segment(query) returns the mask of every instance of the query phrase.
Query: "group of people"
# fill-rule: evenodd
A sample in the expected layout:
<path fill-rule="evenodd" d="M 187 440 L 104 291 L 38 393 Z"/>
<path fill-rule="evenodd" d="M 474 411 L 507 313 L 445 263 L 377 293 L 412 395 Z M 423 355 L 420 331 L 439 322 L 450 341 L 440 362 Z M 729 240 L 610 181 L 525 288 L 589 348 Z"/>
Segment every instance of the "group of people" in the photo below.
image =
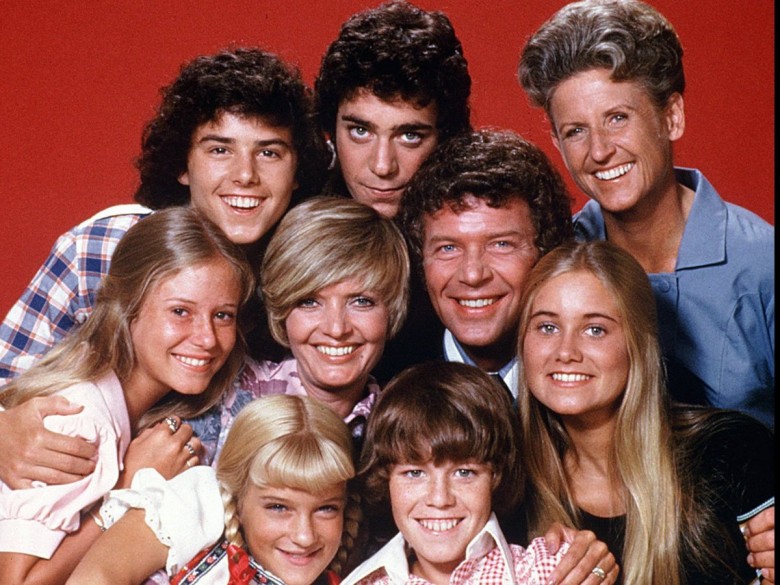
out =
<path fill-rule="evenodd" d="M 533 103 L 544 108 L 565 167 L 590 202 L 576 215 L 560 173 L 538 147 L 509 130 L 472 128 L 469 107 L 471 80 L 461 44 L 447 15 L 395 0 L 350 16 L 326 51 L 312 91 L 294 68 L 260 48 L 229 49 L 185 63 L 143 134 L 136 205 L 110 207 L 64 234 L 0 328 L 0 583 L 281 583 L 558 583 L 774 583 L 774 228 L 752 213 L 723 200 L 699 170 L 673 167 L 673 145 L 685 131 L 683 49 L 672 24 L 640 0 L 582 0 L 566 5 L 541 26 L 521 51 L 518 78 Z"/>

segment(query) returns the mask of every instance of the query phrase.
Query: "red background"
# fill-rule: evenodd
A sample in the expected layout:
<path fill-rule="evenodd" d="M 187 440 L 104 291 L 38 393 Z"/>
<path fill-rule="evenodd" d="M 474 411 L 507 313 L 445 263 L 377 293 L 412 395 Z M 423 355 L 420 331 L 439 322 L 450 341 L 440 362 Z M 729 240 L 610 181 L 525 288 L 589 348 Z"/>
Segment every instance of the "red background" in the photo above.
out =
<path fill-rule="evenodd" d="M 0 15 L 0 119 L 3 147 L 0 156 L 0 250 L 2 254 L 2 284 L 0 288 L 0 316 L 5 314 L 46 256 L 57 235 L 106 206 L 130 201 L 137 180 L 132 161 L 138 153 L 142 125 L 154 114 L 159 88 L 173 80 L 181 63 L 197 55 L 214 52 L 230 44 L 259 45 L 300 66 L 308 83 L 312 83 L 323 51 L 350 13 L 379 3 L 354 0 L 235 0 L 228 2 L 137 0 L 94 2 L 5 0 Z M 655 0 L 653 4 L 674 23 L 686 49 L 686 134 L 677 145 L 677 163 L 701 168 L 725 198 L 750 209 L 774 224 L 774 3 L 770 0 L 706 0 Z M 473 78 L 473 123 L 514 129 L 542 146 L 563 171 L 561 160 L 549 141 L 548 128 L 540 110 L 531 109 L 515 78 L 519 51 L 531 32 L 565 2 L 552 0 L 417 0 L 422 8 L 444 10 L 450 17 L 463 44 Z M 579 208 L 585 199 L 572 187 Z"/>

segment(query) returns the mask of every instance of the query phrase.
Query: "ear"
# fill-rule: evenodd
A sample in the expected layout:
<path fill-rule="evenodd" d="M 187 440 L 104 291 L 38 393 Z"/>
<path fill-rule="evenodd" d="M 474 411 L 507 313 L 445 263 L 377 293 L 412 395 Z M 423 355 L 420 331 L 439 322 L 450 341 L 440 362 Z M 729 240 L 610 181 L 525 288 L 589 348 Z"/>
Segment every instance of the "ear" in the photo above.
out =
<path fill-rule="evenodd" d="M 550 133 L 550 137 L 553 144 L 556 149 L 562 154 L 561 147 L 558 136 L 555 130 L 551 128 Z"/>
<path fill-rule="evenodd" d="M 178 178 L 178 182 L 183 185 L 188 186 L 190 185 L 189 180 L 188 171 L 184 171 Z"/>
<path fill-rule="evenodd" d="M 664 112 L 664 116 L 668 139 L 671 141 L 675 141 L 681 138 L 684 132 L 685 126 L 684 99 L 680 93 L 675 92 L 669 99 Z"/>

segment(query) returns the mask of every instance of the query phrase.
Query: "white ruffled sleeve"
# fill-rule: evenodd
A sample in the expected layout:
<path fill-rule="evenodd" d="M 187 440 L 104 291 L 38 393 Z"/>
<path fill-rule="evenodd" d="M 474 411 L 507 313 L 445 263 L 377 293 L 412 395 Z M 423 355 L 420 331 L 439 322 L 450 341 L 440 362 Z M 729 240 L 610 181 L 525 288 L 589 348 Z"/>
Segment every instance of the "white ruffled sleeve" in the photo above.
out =
<path fill-rule="evenodd" d="M 157 537 L 159 541 L 169 548 L 166 566 L 167 574 L 175 574 L 202 549 L 215 543 L 221 536 L 224 530 L 224 510 L 214 470 L 207 466 L 196 466 L 181 473 L 170 480 L 166 480 L 155 470 L 147 467 L 135 473 L 130 489 L 114 490 L 107 495 L 101 508 L 100 513 L 107 527 L 112 526 L 129 508 L 145 509 L 145 522 Z"/>

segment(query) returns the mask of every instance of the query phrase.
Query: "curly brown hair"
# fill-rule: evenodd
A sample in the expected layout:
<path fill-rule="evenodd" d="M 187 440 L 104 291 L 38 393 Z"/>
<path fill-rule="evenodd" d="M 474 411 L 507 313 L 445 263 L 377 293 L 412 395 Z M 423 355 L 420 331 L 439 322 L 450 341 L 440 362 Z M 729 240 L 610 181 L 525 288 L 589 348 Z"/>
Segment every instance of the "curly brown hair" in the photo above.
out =
<path fill-rule="evenodd" d="M 193 135 L 199 126 L 216 120 L 225 112 L 241 116 L 262 118 L 273 125 L 291 129 L 294 149 L 298 157 L 296 177 L 299 186 L 293 194 L 291 206 L 308 196 L 319 192 L 324 182 L 329 157 L 323 138 L 313 117 L 313 99 L 311 91 L 303 82 L 298 70 L 287 64 L 274 54 L 259 49 L 237 48 L 224 50 L 214 55 L 200 56 L 183 65 L 175 82 L 161 89 L 162 101 L 154 118 L 147 123 L 142 136 L 142 151 L 135 163 L 140 173 L 140 184 L 135 193 L 135 201 L 155 209 L 187 204 L 191 198 L 189 188 L 177 180 L 187 169 L 187 161 Z"/>
<path fill-rule="evenodd" d="M 483 129 L 478 131 L 461 134 L 440 145 L 421 166 L 407 187 L 401 203 L 399 219 L 412 252 L 419 263 L 422 257 L 424 218 L 448 205 L 457 212 L 461 209 L 464 197 L 470 195 L 485 201 L 488 206 L 498 208 L 506 205 L 509 200 L 517 198 L 527 201 L 536 233 L 535 244 L 541 255 L 573 237 L 571 204 L 572 200 L 560 175 L 545 154 L 536 146 L 511 131 Z"/>
<path fill-rule="evenodd" d="M 366 89 L 383 100 L 402 99 L 424 107 L 433 101 L 437 108 L 437 129 L 441 140 L 470 128 L 470 112 L 469 103 L 471 80 L 461 44 L 448 17 L 443 12 L 425 11 L 405 1 L 393 1 L 354 14 L 342 26 L 338 37 L 325 52 L 315 84 L 316 108 L 320 123 L 327 132 L 334 135 L 338 108 L 342 101 L 352 98 L 359 90 Z"/>

